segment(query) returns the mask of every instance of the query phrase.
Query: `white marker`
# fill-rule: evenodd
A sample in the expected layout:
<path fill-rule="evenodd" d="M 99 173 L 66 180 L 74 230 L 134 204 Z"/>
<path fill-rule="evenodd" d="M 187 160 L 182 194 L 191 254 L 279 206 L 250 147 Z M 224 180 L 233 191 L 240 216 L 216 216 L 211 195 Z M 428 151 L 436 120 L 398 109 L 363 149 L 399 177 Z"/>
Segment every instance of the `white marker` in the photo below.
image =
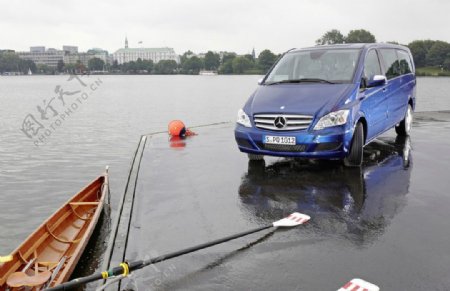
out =
<path fill-rule="evenodd" d="M 379 291 L 380 289 L 379 287 L 373 284 L 368 282 L 361 279 L 355 278 L 350 281 L 338 290 L 339 291 Z"/>

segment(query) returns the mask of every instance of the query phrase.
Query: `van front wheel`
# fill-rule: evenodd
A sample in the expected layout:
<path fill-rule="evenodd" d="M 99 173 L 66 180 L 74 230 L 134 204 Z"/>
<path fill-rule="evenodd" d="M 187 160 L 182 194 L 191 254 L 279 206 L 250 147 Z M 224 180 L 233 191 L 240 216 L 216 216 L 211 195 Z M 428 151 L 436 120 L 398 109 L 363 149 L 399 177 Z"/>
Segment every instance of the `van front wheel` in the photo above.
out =
<path fill-rule="evenodd" d="M 348 156 L 344 158 L 343 162 L 346 167 L 360 167 L 362 163 L 363 157 L 364 135 L 364 131 L 363 126 L 359 121 L 357 125 L 356 125 L 351 144 L 350 149 Z"/>
<path fill-rule="evenodd" d="M 250 161 L 259 161 L 264 160 L 264 156 L 262 155 L 252 154 L 248 154 L 248 157 Z"/>

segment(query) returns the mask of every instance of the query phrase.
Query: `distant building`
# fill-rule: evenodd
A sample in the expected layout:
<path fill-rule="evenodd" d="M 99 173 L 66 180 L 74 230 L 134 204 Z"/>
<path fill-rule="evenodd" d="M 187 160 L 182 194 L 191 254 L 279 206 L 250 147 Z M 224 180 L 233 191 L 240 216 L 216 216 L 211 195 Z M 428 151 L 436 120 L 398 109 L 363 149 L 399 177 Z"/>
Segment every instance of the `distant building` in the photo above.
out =
<path fill-rule="evenodd" d="M 30 47 L 30 52 L 17 52 L 17 54 L 21 59 L 32 60 L 35 64 L 39 64 L 46 65 L 50 67 L 57 67 L 58 61 L 63 61 L 65 53 L 64 51 L 51 48 L 45 50 L 45 47 Z"/>
<path fill-rule="evenodd" d="M 78 48 L 77 46 L 73 46 L 63 45 L 63 51 L 65 51 L 65 52 L 70 54 L 74 54 L 78 53 Z"/>
<path fill-rule="evenodd" d="M 45 51 L 45 46 L 33 46 L 35 47 L 30 47 L 30 52 L 35 53 L 44 53 Z"/>
<path fill-rule="evenodd" d="M 116 51 L 113 55 L 114 60 L 115 60 L 120 64 L 126 63 L 132 61 L 137 61 L 138 59 L 145 60 L 152 60 L 155 64 L 162 60 L 173 60 L 179 63 L 179 56 L 175 52 L 173 48 L 163 47 L 165 48 L 128 48 L 128 41 L 126 37 L 125 42 L 125 48 L 120 49 Z"/>
<path fill-rule="evenodd" d="M 112 64 L 113 62 L 113 56 L 108 53 L 109 52 L 105 50 L 100 48 L 92 48 L 87 51 L 88 54 L 93 54 L 95 58 L 97 58 L 102 59 L 105 63 Z"/>
<path fill-rule="evenodd" d="M 93 49 L 89 50 L 85 53 L 65 54 L 64 59 L 64 63 L 67 64 L 75 64 L 78 62 L 82 63 L 85 67 L 88 67 L 88 64 L 91 59 L 98 58 L 102 60 L 107 64 L 111 64 L 112 62 L 110 57 L 107 51 L 100 49 Z"/>
<path fill-rule="evenodd" d="M 76 53 L 74 54 L 65 54 L 63 60 L 65 65 L 66 64 L 75 64 L 79 62 L 85 66 L 86 68 L 88 65 L 88 63 L 90 59 L 94 58 L 93 55 L 85 53 Z"/>

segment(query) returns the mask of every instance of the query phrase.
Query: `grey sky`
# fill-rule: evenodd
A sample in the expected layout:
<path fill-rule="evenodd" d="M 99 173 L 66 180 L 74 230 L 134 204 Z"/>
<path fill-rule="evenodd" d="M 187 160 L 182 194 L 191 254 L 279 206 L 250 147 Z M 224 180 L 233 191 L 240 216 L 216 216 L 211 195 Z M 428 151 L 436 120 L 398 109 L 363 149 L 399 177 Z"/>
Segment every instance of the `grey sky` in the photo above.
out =
<path fill-rule="evenodd" d="M 30 46 L 41 45 L 48 47 L 60 48 L 64 45 L 77 45 L 83 51 L 93 47 L 100 47 L 112 52 L 123 46 L 125 35 L 129 37 L 130 47 L 138 47 L 138 41 L 142 41 L 144 47 L 154 47 L 167 46 L 172 47 L 180 54 L 189 49 L 195 52 L 204 52 L 208 50 L 224 50 L 247 54 L 254 46 L 257 53 L 266 48 L 278 53 L 294 47 L 309 46 L 326 31 L 335 27 L 345 34 L 352 29 L 364 28 L 372 32 L 379 41 L 397 41 L 401 43 L 407 43 L 415 39 L 438 39 L 450 42 L 450 30 L 448 22 L 450 14 L 450 0 L 411 1 L 403 0 L 382 0 L 374 1 L 352 0 L 296 0 L 275 1 L 271 0 L 248 1 L 228 0 L 166 0 L 138 1 L 134 0 L 122 1 L 44 1 L 0 0 L 0 49 L 9 48 L 17 50 L 28 50 Z"/>

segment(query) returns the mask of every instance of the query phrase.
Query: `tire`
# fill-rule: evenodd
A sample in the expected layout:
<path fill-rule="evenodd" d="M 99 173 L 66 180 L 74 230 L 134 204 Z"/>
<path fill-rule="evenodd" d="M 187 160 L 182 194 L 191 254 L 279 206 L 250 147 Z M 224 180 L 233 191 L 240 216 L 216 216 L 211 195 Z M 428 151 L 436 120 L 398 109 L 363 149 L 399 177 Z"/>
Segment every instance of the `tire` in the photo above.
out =
<path fill-rule="evenodd" d="M 264 159 L 264 156 L 262 155 L 252 154 L 248 154 L 248 157 L 250 161 L 260 161 Z"/>
<path fill-rule="evenodd" d="M 359 122 L 358 122 L 355 128 L 348 156 L 344 158 L 343 162 L 346 167 L 360 167 L 362 164 L 363 156 L 364 136 L 364 132 L 363 125 Z"/>
<path fill-rule="evenodd" d="M 400 123 L 399 125 L 395 127 L 395 132 L 396 130 L 397 135 L 402 136 L 409 136 L 411 131 L 413 119 L 413 113 L 412 108 L 410 104 L 408 104 L 408 107 L 404 118 Z"/>

